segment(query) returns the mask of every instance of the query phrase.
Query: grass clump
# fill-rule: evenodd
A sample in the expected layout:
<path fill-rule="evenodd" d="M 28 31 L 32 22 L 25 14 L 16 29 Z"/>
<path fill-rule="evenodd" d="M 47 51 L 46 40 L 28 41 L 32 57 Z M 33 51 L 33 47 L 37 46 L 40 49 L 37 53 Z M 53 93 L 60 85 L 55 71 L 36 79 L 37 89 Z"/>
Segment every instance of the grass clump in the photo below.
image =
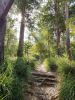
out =
<path fill-rule="evenodd" d="M 29 79 L 30 81 L 31 77 L 31 71 L 32 71 L 31 67 L 32 67 L 28 61 L 26 59 L 22 58 L 18 58 L 15 64 L 13 72 L 13 79 L 11 93 L 12 91 L 12 96 L 13 100 L 24 100 L 23 94 L 25 97 L 24 92 L 27 86 L 28 82 Z"/>
<path fill-rule="evenodd" d="M 15 74 L 18 78 L 28 80 L 28 78 L 29 78 L 31 74 L 30 75 L 31 71 L 31 68 L 30 63 L 26 60 L 25 60 L 22 58 L 18 58 L 15 64 L 14 70 Z"/>
<path fill-rule="evenodd" d="M 44 64 L 48 72 L 49 71 L 57 71 L 57 67 L 58 68 L 56 64 L 56 58 L 55 57 L 52 57 L 48 58 L 44 60 Z"/>
<path fill-rule="evenodd" d="M 57 57 L 51 57 L 48 59 L 50 70 L 53 71 L 57 71 L 58 67 L 56 63 L 57 59 Z"/>
<path fill-rule="evenodd" d="M 67 57 L 59 57 L 58 61 L 57 59 L 58 71 L 59 71 L 62 78 L 60 92 L 59 96 L 59 100 L 75 100 L 75 62 L 74 61 L 70 61 Z"/>
<path fill-rule="evenodd" d="M 62 74 L 66 75 L 70 75 L 69 74 L 73 76 L 75 76 L 75 62 L 73 61 L 71 61 L 67 58 L 63 57 L 59 57 L 57 61 L 58 71 L 59 72 Z"/>
<path fill-rule="evenodd" d="M 9 98 L 11 94 L 11 86 L 13 78 L 12 77 L 12 68 L 13 70 L 12 65 L 10 61 L 4 61 L 4 62 L 0 67 L 0 100 L 11 100 Z"/>
<path fill-rule="evenodd" d="M 59 96 L 59 100 L 75 100 L 75 79 L 69 75 L 65 78 L 64 78 L 63 82 L 62 82 Z"/>

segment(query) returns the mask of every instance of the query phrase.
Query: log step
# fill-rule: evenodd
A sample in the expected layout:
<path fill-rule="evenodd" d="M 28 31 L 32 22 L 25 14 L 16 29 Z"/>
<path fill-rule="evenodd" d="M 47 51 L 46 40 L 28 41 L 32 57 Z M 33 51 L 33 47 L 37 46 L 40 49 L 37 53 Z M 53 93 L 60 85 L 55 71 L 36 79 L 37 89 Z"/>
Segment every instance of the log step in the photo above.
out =
<path fill-rule="evenodd" d="M 56 78 L 56 75 L 51 73 L 41 72 L 32 72 L 32 77 L 35 76 L 41 77 L 45 77 L 50 78 L 48 77 L 52 78 Z"/>
<path fill-rule="evenodd" d="M 36 78 L 32 80 L 35 82 L 46 82 L 44 81 L 49 82 L 53 82 L 57 83 L 57 80 L 53 79 L 48 79 L 50 78 L 46 79 L 48 78 L 44 79 L 40 78 L 36 79 Z"/>

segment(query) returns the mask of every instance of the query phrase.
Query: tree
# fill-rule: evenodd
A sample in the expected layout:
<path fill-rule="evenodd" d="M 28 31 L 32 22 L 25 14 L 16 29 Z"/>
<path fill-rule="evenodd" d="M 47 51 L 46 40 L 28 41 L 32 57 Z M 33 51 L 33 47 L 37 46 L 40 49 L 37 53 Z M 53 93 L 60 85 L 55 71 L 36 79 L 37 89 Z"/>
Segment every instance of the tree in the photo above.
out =
<path fill-rule="evenodd" d="M 29 23 L 30 25 L 30 18 L 29 17 L 31 12 L 34 7 L 35 3 L 37 5 L 38 2 L 35 0 L 16 0 L 17 7 L 18 7 L 21 13 L 22 18 L 21 21 L 20 31 L 19 44 L 17 54 L 18 57 L 22 57 L 23 56 L 23 52 L 24 40 L 24 33 L 26 25 L 26 23 Z"/>
<path fill-rule="evenodd" d="M 4 0 L 0 0 L 0 63 L 1 65 L 4 60 L 4 40 L 6 28 L 6 15 L 7 15 L 10 8 L 13 3 L 14 0 L 6 0 L 8 1 Z"/>
<path fill-rule="evenodd" d="M 4 50 L 4 56 L 7 57 L 7 56 L 9 57 L 12 56 L 10 57 L 14 56 L 12 57 L 16 56 L 18 43 L 16 35 L 16 31 L 17 32 L 15 28 L 14 30 L 14 25 L 16 20 L 15 19 L 11 19 L 13 18 L 9 15 L 12 13 L 8 14 L 7 19 L 7 26 L 5 36 L 5 38 L 4 43 L 5 41 L 4 47 L 5 45 Z"/>
<path fill-rule="evenodd" d="M 67 54 L 69 59 L 71 59 L 71 54 L 70 41 L 70 33 L 69 26 L 66 27 L 66 33 L 65 31 L 66 35 L 66 48 Z M 66 22 L 69 18 L 69 8 L 70 2 L 69 1 L 65 1 L 65 14 Z"/>
<path fill-rule="evenodd" d="M 50 34 L 47 36 L 50 37 L 48 36 L 52 34 L 53 39 L 55 42 L 56 40 L 55 44 L 56 42 L 57 55 L 62 55 L 60 54 L 60 50 L 61 46 L 60 48 L 61 43 L 60 45 L 61 40 L 60 42 L 61 36 L 61 34 L 64 33 L 65 29 L 65 25 L 64 16 L 63 12 L 62 1 L 58 0 L 53 0 L 51 1 L 52 0 L 48 1 L 46 5 L 42 8 L 41 13 L 41 18 L 39 19 L 41 19 L 39 23 L 43 22 L 42 23 L 43 26 L 44 24 L 45 28 L 46 26 Z M 52 39 L 51 37 L 49 40 L 48 38 L 49 41 L 51 39 L 52 40 Z M 49 42 L 48 43 L 49 45 Z"/>

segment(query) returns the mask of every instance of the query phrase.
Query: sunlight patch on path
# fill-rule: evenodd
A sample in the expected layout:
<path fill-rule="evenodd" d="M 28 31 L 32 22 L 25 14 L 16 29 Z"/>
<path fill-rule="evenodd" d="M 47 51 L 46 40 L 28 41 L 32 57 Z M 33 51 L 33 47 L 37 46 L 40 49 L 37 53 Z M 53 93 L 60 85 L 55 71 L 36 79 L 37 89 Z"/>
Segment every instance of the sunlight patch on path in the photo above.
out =
<path fill-rule="evenodd" d="M 36 70 L 42 72 L 47 72 L 46 69 L 46 67 L 42 64 L 40 64 L 37 68 Z"/>

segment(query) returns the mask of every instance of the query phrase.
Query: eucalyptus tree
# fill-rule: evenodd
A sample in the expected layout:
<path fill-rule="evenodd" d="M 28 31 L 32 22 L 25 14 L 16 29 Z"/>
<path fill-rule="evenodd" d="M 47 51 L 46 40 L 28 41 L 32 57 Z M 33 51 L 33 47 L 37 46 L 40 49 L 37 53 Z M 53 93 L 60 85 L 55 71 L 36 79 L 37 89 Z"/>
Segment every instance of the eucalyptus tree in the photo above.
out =
<path fill-rule="evenodd" d="M 14 0 L 0 0 L 0 63 L 1 65 L 4 60 L 4 39 L 6 28 L 6 17 L 12 4 L 13 4 Z"/>
<path fill-rule="evenodd" d="M 66 47 L 67 53 L 69 57 L 69 60 L 71 58 L 71 54 L 70 45 L 70 33 L 69 26 L 67 26 L 66 31 Z M 67 21 L 69 17 L 69 2 L 67 1 L 65 1 L 65 17 Z"/>
<path fill-rule="evenodd" d="M 20 32 L 19 43 L 17 54 L 18 57 L 22 57 L 23 56 L 23 52 L 24 40 L 24 36 L 25 28 L 28 23 L 30 24 L 30 15 L 32 11 L 32 10 L 35 6 L 36 5 L 37 7 L 38 1 L 36 0 L 16 0 L 17 7 L 20 11 L 22 20 L 21 18 Z"/>
<path fill-rule="evenodd" d="M 14 29 L 14 27 L 16 19 L 12 19 L 9 15 L 8 13 L 7 20 L 7 26 L 5 35 L 4 46 L 4 55 L 5 57 L 10 56 L 16 56 L 18 43 L 16 35 L 16 29 Z"/>
<path fill-rule="evenodd" d="M 53 41 L 57 41 L 55 42 L 56 44 L 57 54 L 60 55 L 60 39 L 61 35 L 65 30 L 65 25 L 63 13 L 62 9 L 63 11 L 62 6 L 62 1 L 58 0 L 48 0 L 47 4 L 42 8 L 41 15 L 42 17 L 40 19 L 40 24 L 41 22 L 43 26 L 44 24 L 45 28 L 46 26 L 49 32 L 48 37 L 48 41 L 49 39 L 48 43 L 49 45 L 50 39 L 52 40 L 53 38 Z M 51 38 L 50 36 L 51 34 Z"/>
<path fill-rule="evenodd" d="M 70 10 L 71 6 L 70 6 L 72 2 L 72 5 L 75 1 L 75 0 L 66 0 L 65 2 L 64 0 L 65 10 L 65 22 L 67 26 L 66 27 L 66 33 L 65 31 L 66 35 L 66 49 L 68 57 L 70 60 L 72 57 L 71 53 L 70 40 L 70 33 L 69 24 L 67 24 L 67 22 L 71 16 L 70 15 Z M 72 14 L 71 13 L 71 15 L 72 15 Z"/>

